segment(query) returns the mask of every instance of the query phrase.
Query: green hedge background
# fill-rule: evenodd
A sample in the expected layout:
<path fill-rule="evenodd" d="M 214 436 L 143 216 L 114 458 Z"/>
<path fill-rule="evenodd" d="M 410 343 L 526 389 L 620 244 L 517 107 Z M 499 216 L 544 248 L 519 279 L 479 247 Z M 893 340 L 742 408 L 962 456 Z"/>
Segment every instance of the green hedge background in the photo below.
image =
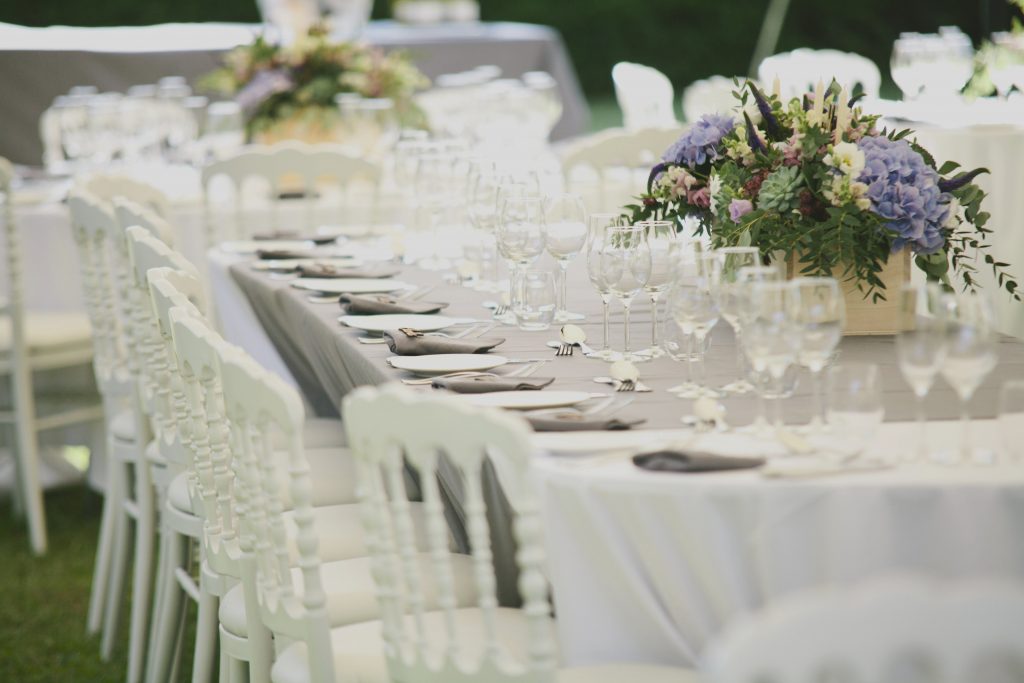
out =
<path fill-rule="evenodd" d="M 573 57 L 583 87 L 590 98 L 601 98 L 611 93 L 610 68 L 615 62 L 626 59 L 655 66 L 667 73 L 678 88 L 710 74 L 741 75 L 747 71 L 768 0 L 481 0 L 483 18 L 549 24 L 561 31 Z M 829 47 L 864 54 L 877 62 L 886 78 L 892 42 L 900 31 L 933 31 L 940 25 L 958 25 L 977 41 L 990 31 L 1009 28 L 1011 11 L 1005 0 L 792 0 L 779 43 L 780 51 L 800 47 Z M 54 24 L 79 25 L 136 25 L 170 22 L 259 20 L 254 0 L 7 0 L 0 2 L 0 21 L 39 26 Z M 375 0 L 375 16 L 388 15 L 387 0 Z"/>

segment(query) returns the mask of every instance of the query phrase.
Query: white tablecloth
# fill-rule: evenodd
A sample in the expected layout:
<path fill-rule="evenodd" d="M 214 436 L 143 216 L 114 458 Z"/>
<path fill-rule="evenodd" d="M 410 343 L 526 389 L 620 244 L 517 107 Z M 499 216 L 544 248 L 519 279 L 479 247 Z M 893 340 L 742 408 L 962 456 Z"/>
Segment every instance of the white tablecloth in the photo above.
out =
<path fill-rule="evenodd" d="M 39 29 L 0 23 L 0 80 L 9 96 L 0 101 L 0 155 L 16 163 L 39 164 L 42 160 L 42 146 L 38 132 L 39 117 L 58 95 L 77 85 L 93 85 L 103 90 L 124 91 L 132 85 L 152 83 L 164 76 L 182 75 L 193 84 L 200 76 L 218 67 L 223 53 L 249 40 L 259 26 L 248 24 L 171 24 L 154 26 L 89 28 L 57 26 Z M 546 70 L 556 78 L 564 104 L 564 115 L 552 135 L 557 140 L 586 132 L 589 124 L 589 110 L 573 66 L 559 33 L 550 27 L 515 23 L 451 23 L 422 27 L 377 20 L 368 25 L 361 39 L 384 48 L 407 50 L 423 72 L 430 78 L 484 64 L 497 64 L 509 78 L 529 71 Z"/>
<path fill-rule="evenodd" d="M 830 583 L 846 584 L 889 571 L 910 570 L 945 577 L 1007 576 L 1024 579 L 1024 466 L 953 468 L 922 466 L 808 479 L 767 480 L 753 471 L 683 475 L 643 472 L 623 458 L 584 465 L 568 455 L 537 458 L 535 469 L 543 495 L 544 529 L 563 657 L 569 665 L 622 661 L 641 661 L 693 666 L 705 645 L 731 618 L 760 608 L 780 596 L 802 588 Z M 905 451 L 914 441 L 913 424 L 883 424 L 876 451 Z M 932 443 L 956 443 L 956 423 L 933 423 Z M 995 430 L 992 421 L 976 424 L 977 442 L 994 446 Z"/>

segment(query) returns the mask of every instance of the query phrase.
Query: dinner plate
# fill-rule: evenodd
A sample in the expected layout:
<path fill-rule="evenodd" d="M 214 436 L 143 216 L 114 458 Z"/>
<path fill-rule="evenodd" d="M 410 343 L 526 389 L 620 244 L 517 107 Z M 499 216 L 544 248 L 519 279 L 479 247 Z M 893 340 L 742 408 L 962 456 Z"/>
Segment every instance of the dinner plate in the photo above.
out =
<path fill-rule="evenodd" d="M 253 254 L 259 251 L 294 251 L 312 249 L 315 245 L 311 240 L 240 240 L 223 242 L 220 246 L 221 250 L 229 253 L 248 254 Z"/>
<path fill-rule="evenodd" d="M 339 322 L 353 328 L 375 333 L 382 333 L 387 330 L 394 330 L 406 328 L 419 332 L 430 332 L 440 330 L 458 324 L 472 322 L 470 318 L 455 318 L 447 316 L 420 314 L 385 314 L 383 315 L 343 315 L 338 318 Z"/>
<path fill-rule="evenodd" d="M 392 292 L 413 287 L 407 283 L 387 278 L 299 278 L 291 283 L 293 287 L 327 294 L 337 294 L 350 293 L 355 294 Z"/>
<path fill-rule="evenodd" d="M 592 398 L 592 392 L 576 391 L 549 391 L 523 390 L 519 391 L 498 392 L 482 394 L 465 394 L 460 396 L 466 400 L 483 407 L 496 407 L 509 409 L 522 410 L 562 407 L 574 405 L 583 402 Z"/>
<path fill-rule="evenodd" d="M 322 265 L 327 265 L 339 268 L 355 268 L 364 265 L 362 260 L 347 257 L 339 258 L 309 258 L 254 261 L 251 265 L 253 270 L 262 271 L 283 271 L 294 270 L 301 266 Z"/>
<path fill-rule="evenodd" d="M 409 356 L 394 356 L 387 359 L 388 363 L 394 368 L 408 371 L 421 376 L 432 376 L 454 372 L 483 372 L 506 364 L 508 360 L 505 356 L 485 354 L 439 354 L 437 355 Z"/>

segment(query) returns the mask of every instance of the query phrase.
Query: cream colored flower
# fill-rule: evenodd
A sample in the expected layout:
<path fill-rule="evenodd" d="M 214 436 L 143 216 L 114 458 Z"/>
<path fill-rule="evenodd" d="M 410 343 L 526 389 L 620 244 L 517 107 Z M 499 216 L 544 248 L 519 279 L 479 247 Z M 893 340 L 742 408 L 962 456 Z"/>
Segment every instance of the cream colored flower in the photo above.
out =
<path fill-rule="evenodd" d="M 721 190 L 722 184 L 722 179 L 716 174 L 712 174 L 709 180 L 709 185 L 710 203 L 709 208 L 712 213 L 716 212 L 717 208 L 717 200 Z"/>
<path fill-rule="evenodd" d="M 831 152 L 824 157 L 824 163 L 838 169 L 845 175 L 854 176 L 858 175 L 865 165 L 865 157 L 863 152 L 858 148 L 856 144 L 847 142 L 840 142 L 833 145 Z"/>

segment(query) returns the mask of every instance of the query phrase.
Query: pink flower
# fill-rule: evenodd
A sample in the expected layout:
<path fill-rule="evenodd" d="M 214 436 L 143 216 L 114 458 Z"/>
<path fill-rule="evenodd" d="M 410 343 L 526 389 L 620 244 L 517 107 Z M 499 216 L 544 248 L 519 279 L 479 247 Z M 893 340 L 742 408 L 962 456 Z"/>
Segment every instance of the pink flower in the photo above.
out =
<path fill-rule="evenodd" d="M 706 185 L 696 190 L 691 189 L 687 191 L 687 202 L 691 205 L 700 208 L 708 208 L 710 205 L 710 192 Z"/>
<path fill-rule="evenodd" d="M 733 222 L 738 223 L 741 217 L 749 213 L 754 209 L 751 201 L 746 199 L 739 199 L 733 198 L 729 206 L 729 211 L 730 217 Z"/>

